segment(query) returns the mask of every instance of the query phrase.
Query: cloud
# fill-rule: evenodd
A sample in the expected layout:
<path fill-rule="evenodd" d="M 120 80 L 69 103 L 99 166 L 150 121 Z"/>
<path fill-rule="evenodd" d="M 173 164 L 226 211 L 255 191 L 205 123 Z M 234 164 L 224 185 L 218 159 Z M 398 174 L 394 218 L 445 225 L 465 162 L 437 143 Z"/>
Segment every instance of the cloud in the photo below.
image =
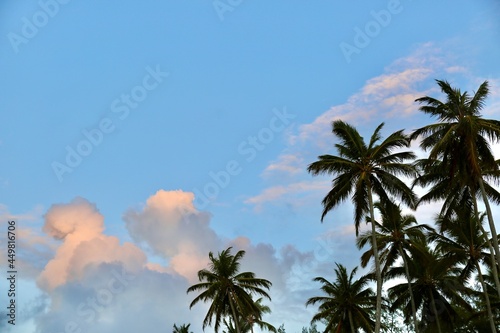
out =
<path fill-rule="evenodd" d="M 173 270 L 193 282 L 197 280 L 197 273 L 199 269 L 207 264 L 207 252 L 220 250 L 222 242 L 209 224 L 210 220 L 210 214 L 198 211 L 193 205 L 194 195 L 189 192 L 160 190 L 148 199 L 143 209 L 139 211 L 131 210 L 125 214 L 124 219 L 130 234 L 135 241 L 147 245 L 156 254 L 169 260 L 170 266 Z"/>
<path fill-rule="evenodd" d="M 417 113 L 417 108 L 414 102 L 416 98 L 423 96 L 428 92 L 428 88 L 422 88 L 422 83 L 427 82 L 443 62 L 442 56 L 438 56 L 438 50 L 431 44 L 424 44 L 410 55 L 405 58 L 399 59 L 394 62 L 385 69 L 385 73 L 368 80 L 360 90 L 354 94 L 343 104 L 333 106 L 319 116 L 312 123 L 300 125 L 297 133 L 291 135 L 289 142 L 293 145 L 300 143 L 304 145 L 313 146 L 323 149 L 331 145 L 331 123 L 335 120 L 342 120 L 357 125 L 372 122 L 374 118 L 383 118 L 404 117 Z"/>
<path fill-rule="evenodd" d="M 313 181 L 305 181 L 293 183 L 286 185 L 279 185 L 267 188 L 260 194 L 249 198 L 244 201 L 245 203 L 254 205 L 256 211 L 261 211 L 265 204 L 288 198 L 290 199 L 290 202 L 294 201 L 293 204 L 298 205 L 302 204 L 302 200 L 296 196 L 299 195 L 303 195 L 308 192 L 314 192 L 321 191 L 323 192 L 329 189 L 330 182 L 325 180 L 317 180 Z"/>
<path fill-rule="evenodd" d="M 98 211 L 94 205 L 82 198 L 77 198 L 68 204 L 58 204 L 51 207 L 45 216 L 45 224 L 42 229 L 50 236 L 63 242 L 58 248 L 53 259 L 49 261 L 39 276 L 38 281 L 40 288 L 48 291 L 72 281 L 80 280 L 88 267 L 102 263 L 120 262 L 129 270 L 135 271 L 141 268 L 146 262 L 146 257 L 140 249 L 131 243 L 120 244 L 119 239 L 113 236 L 102 235 L 104 228 L 104 218 Z"/>
<path fill-rule="evenodd" d="M 416 46 L 409 55 L 395 60 L 377 76 L 367 80 L 363 86 L 343 103 L 333 106 L 308 123 L 299 125 L 294 132 L 289 133 L 288 143 L 281 154 L 265 168 L 264 173 L 268 186 L 244 202 L 254 206 L 256 211 L 261 211 L 264 205 L 289 203 L 296 201 L 300 202 L 303 195 L 323 195 L 328 187 L 316 186 L 320 183 L 306 172 L 307 164 L 315 161 L 318 155 L 334 153 L 332 147 L 335 142 L 331 130 L 333 120 L 343 120 L 356 126 L 363 136 L 363 131 L 373 131 L 374 126 L 383 121 L 387 122 L 386 130 L 402 119 L 411 119 L 410 131 L 424 124 L 425 117 L 421 117 L 415 99 L 423 96 L 439 94 L 439 88 L 435 83 L 434 78 L 442 76 L 447 77 L 451 74 L 468 75 L 467 69 L 454 63 L 455 56 L 449 54 L 446 47 L 441 48 L 432 43 L 425 43 Z M 280 175 L 286 175 L 290 185 L 282 185 L 277 181 L 281 180 Z M 491 107 L 486 111 L 491 114 Z"/>
<path fill-rule="evenodd" d="M 290 154 L 283 154 L 278 157 L 278 159 L 267 166 L 263 173 L 265 177 L 269 177 L 276 172 L 280 172 L 285 173 L 292 175 L 302 172 L 304 169 L 303 165 L 304 161 L 301 157 L 296 155 Z"/>
<path fill-rule="evenodd" d="M 102 263 L 87 271 L 80 281 L 70 281 L 51 292 L 51 302 L 47 310 L 36 317 L 37 331 L 42 332 L 60 332 L 71 331 L 101 333 L 118 332 L 157 331 L 161 326 L 162 330 L 170 330 L 174 324 L 201 322 L 206 308 L 202 306 L 192 311 L 188 308 L 191 296 L 185 292 L 189 285 L 187 281 L 182 277 L 170 274 L 166 274 L 144 269 L 131 273 L 125 269 L 123 263 Z"/>

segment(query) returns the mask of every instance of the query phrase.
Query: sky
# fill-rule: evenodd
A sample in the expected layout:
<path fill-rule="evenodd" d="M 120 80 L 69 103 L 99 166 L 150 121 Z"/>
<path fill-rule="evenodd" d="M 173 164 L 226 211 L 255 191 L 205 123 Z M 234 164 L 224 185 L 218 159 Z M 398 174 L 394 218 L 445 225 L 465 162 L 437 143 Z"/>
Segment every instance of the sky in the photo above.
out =
<path fill-rule="evenodd" d="M 273 312 L 263 318 L 277 327 L 283 324 L 288 333 L 297 333 L 310 322 L 316 308 L 304 306 L 309 297 L 320 295 L 319 285 L 311 280 L 318 275 L 332 280 L 335 261 L 354 269 L 362 252 L 356 248 L 351 206 L 348 202 L 329 213 L 321 224 L 321 200 L 330 188 L 330 177 L 313 177 L 305 170 L 320 154 L 334 154 L 331 122 L 338 118 L 353 124 L 366 138 L 382 121 L 384 137 L 401 128 L 410 131 L 434 121 L 418 111 L 415 99 L 424 96 L 442 97 L 435 80 L 448 80 L 453 86 L 472 93 L 487 79 L 492 89 L 483 112 L 484 118 L 500 118 L 500 0 L 462 1 L 247 1 L 243 0 L 155 1 L 2 0 L 0 8 L 0 269 L 8 277 L 7 236 L 9 221 L 15 221 L 16 249 L 16 297 L 8 296 L 8 279 L 1 278 L 1 332 L 171 332 L 173 324 L 190 323 L 193 333 L 201 333 L 207 304 L 188 305 L 196 295 L 185 290 L 197 281 L 197 271 L 206 267 L 209 253 L 229 248 L 247 251 L 240 267 L 272 282 L 271 301 L 263 301 Z M 431 223 L 439 205 L 430 203 L 413 212 L 420 223 Z M 15 325 L 9 324 L 6 308 L 12 298 L 16 303 Z M 421 157 L 417 141 L 410 147 Z M 500 159 L 500 148 L 494 147 L 496 157 Z"/>

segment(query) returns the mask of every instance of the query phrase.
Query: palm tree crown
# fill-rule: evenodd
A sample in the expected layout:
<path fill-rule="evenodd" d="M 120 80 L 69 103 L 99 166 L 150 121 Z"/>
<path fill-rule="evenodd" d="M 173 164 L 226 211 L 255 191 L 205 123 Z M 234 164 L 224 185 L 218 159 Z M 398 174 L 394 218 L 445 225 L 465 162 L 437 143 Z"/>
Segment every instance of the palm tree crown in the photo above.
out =
<path fill-rule="evenodd" d="M 412 140 L 422 136 L 421 147 L 425 150 L 430 150 L 429 159 L 441 159 L 450 166 L 451 171 L 457 170 L 468 171 L 463 174 L 476 179 L 482 176 L 480 162 L 489 169 L 498 169 L 493 156 L 488 140 L 498 142 L 500 138 L 500 120 L 483 119 L 480 112 L 489 93 L 488 81 L 483 82 L 473 96 L 454 88 L 446 81 L 436 80 L 447 100 L 443 102 L 437 99 L 427 96 L 415 100 L 422 104 L 419 110 L 439 119 L 437 123 L 428 125 L 414 131 L 411 136 Z"/>
<path fill-rule="evenodd" d="M 231 316 L 238 332 L 240 331 L 238 323 L 241 317 L 245 317 L 254 314 L 260 319 L 261 312 L 258 307 L 252 299 L 252 294 L 256 294 L 270 299 L 265 289 L 269 289 L 272 284 L 268 280 L 256 278 L 254 272 L 245 272 L 239 273 L 240 262 L 246 251 L 240 250 L 234 255 L 231 254 L 231 246 L 222 252 L 220 252 L 216 258 L 211 251 L 209 254 L 210 263 L 208 269 L 203 269 L 198 272 L 198 277 L 201 282 L 188 288 L 186 292 L 203 291 L 190 303 L 190 308 L 200 301 L 207 302 L 212 302 L 203 323 L 203 329 L 208 325 L 212 325 L 212 318 L 215 318 L 214 328 L 217 333 L 223 319 L 227 316 Z"/>
<path fill-rule="evenodd" d="M 322 221 L 329 211 L 344 201 L 352 194 L 351 200 L 355 206 L 355 223 L 357 233 L 363 216 L 369 212 L 369 189 L 377 195 L 380 201 L 390 201 L 389 193 L 400 199 L 411 208 L 415 205 L 416 199 L 415 194 L 397 176 L 401 175 L 410 177 L 415 175 L 414 167 L 403 162 L 416 158 L 414 153 L 409 151 L 392 152 L 409 145 L 408 137 L 404 135 L 402 130 L 393 133 L 382 142 L 378 143 L 381 139 L 380 132 L 384 124 L 378 126 L 371 137 L 370 141 L 367 146 L 363 138 L 355 128 L 341 120 L 333 121 L 333 133 L 340 139 L 340 143 L 335 144 L 339 156 L 325 155 L 319 156 L 319 160 L 309 165 L 308 169 L 313 175 L 324 174 L 332 174 L 336 176 L 332 182 L 332 188 L 322 201 L 324 209 L 321 217 Z"/>
<path fill-rule="evenodd" d="M 336 276 L 336 280 L 331 282 L 322 277 L 317 277 L 313 280 L 322 283 L 321 289 L 327 296 L 312 297 L 307 301 L 306 305 L 314 305 L 319 302 L 318 312 L 313 318 L 311 323 L 319 321 L 324 321 L 326 325 L 324 332 L 347 332 L 345 333 L 356 332 L 359 327 L 368 332 L 373 332 L 375 324 L 373 318 L 376 302 L 375 294 L 371 289 L 366 287 L 370 280 L 369 276 L 365 275 L 356 280 L 353 278 L 358 268 L 354 268 L 349 275 L 346 269 L 342 264 L 336 264 L 335 272 Z"/>

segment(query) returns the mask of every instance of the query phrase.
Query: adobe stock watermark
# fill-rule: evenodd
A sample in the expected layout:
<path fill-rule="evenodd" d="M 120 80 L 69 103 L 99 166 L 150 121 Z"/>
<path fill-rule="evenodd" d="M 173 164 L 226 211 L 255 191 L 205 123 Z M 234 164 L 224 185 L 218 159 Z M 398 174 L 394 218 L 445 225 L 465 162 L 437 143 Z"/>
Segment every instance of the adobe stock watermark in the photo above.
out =
<path fill-rule="evenodd" d="M 291 125 L 291 121 L 297 116 L 290 113 L 289 114 L 285 106 L 282 110 L 272 109 L 273 116 L 269 121 L 268 126 L 261 129 L 253 136 L 249 136 L 244 140 L 238 144 L 237 149 L 238 156 L 244 157 L 245 163 L 250 163 L 255 159 L 259 152 L 264 150 L 274 139 L 276 134 L 281 132 Z M 207 175 L 212 179 L 203 186 L 201 190 L 196 187 L 193 191 L 195 198 L 195 204 L 200 209 L 206 208 L 209 203 L 217 198 L 221 190 L 225 188 L 229 185 L 232 178 L 239 175 L 243 170 L 242 162 L 236 159 L 232 159 L 226 163 L 225 168 L 216 172 L 210 171 Z"/>
<path fill-rule="evenodd" d="M 83 161 L 87 157 L 102 143 L 105 137 L 115 131 L 117 120 L 110 117 L 102 117 L 93 128 L 85 129 L 81 130 L 81 139 L 74 145 L 68 145 L 65 147 L 66 153 L 65 159 L 61 162 L 56 160 L 51 163 L 52 170 L 60 182 L 63 182 L 65 174 L 71 174 Z M 137 109 L 141 103 L 148 97 L 149 93 L 156 89 L 169 75 L 169 72 L 164 72 L 160 69 L 160 65 L 156 65 L 154 69 L 148 65 L 145 69 L 146 73 L 143 78 L 141 83 L 132 87 L 128 93 L 123 93 L 112 101 L 110 105 L 110 112 L 116 115 L 119 120 L 124 121 L 130 114 L 131 110 Z"/>
<path fill-rule="evenodd" d="M 356 26 L 353 29 L 355 33 L 351 44 L 343 41 L 339 45 L 342 52 L 347 63 L 351 63 L 353 54 L 360 54 L 362 50 L 370 45 L 371 41 L 381 33 L 382 29 L 387 27 L 391 23 L 393 16 L 403 12 L 403 7 L 400 0 L 389 0 L 386 9 L 377 10 L 371 10 L 370 15 L 373 19 L 366 23 L 363 28 Z"/>
<path fill-rule="evenodd" d="M 85 301 L 80 302 L 76 309 L 76 316 L 72 318 L 64 324 L 64 330 L 58 333 L 81 333 L 83 328 L 89 325 L 97 320 L 99 316 L 107 307 L 111 305 L 117 296 L 125 291 L 125 288 L 129 286 L 130 282 L 134 280 L 135 276 L 130 274 L 122 267 L 120 273 L 114 268 L 111 273 L 112 277 L 108 281 L 104 287 L 96 290 L 94 295 L 90 297 L 87 297 Z"/>
<path fill-rule="evenodd" d="M 24 16 L 21 18 L 22 26 L 19 34 L 11 31 L 6 35 L 15 53 L 19 53 L 19 46 L 22 44 L 28 44 L 30 40 L 36 37 L 40 30 L 48 24 L 50 20 L 58 14 L 62 5 L 68 4 L 71 0 L 40 0 L 38 3 L 39 9 L 29 17 Z"/>
<path fill-rule="evenodd" d="M 212 5 L 215 11 L 218 16 L 220 21 L 224 21 L 224 18 L 227 12 L 232 12 L 243 3 L 243 0 L 216 0 L 212 2 Z"/>

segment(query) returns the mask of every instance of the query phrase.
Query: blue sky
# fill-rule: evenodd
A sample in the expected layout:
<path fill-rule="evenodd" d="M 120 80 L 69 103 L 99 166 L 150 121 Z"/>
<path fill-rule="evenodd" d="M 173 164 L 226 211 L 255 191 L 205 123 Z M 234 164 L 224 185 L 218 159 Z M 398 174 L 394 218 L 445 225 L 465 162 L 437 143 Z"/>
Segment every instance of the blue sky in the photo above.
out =
<path fill-rule="evenodd" d="M 218 251 L 230 245 L 247 251 L 243 266 L 273 281 L 270 322 L 293 333 L 308 325 L 314 309 L 303 306 L 306 300 L 320 291 L 311 279 L 317 275 L 331 277 L 334 261 L 352 268 L 357 265 L 360 252 L 355 249 L 350 205 L 339 207 L 320 224 L 321 200 L 330 185 L 327 177 L 311 177 L 304 169 L 320 154 L 332 152 L 331 120 L 343 119 L 356 125 L 365 136 L 384 120 L 384 135 L 403 128 L 409 131 L 432 121 L 418 112 L 414 99 L 425 95 L 440 96 L 434 79 L 445 79 L 464 90 L 473 91 L 486 79 L 492 88 L 484 116 L 498 119 L 500 103 L 500 1 L 360 1 L 352 2 L 260 1 L 98 1 L 58 0 L 24 1 L 4 0 L 0 6 L 0 159 L 0 210 L 2 230 L 10 218 L 17 221 L 20 272 L 17 326 L 2 323 L 12 332 L 63 332 L 70 317 L 83 332 L 108 332 L 166 328 L 189 321 L 194 332 L 199 332 L 206 309 L 201 305 L 189 310 L 188 305 L 194 295 L 184 295 L 197 270 L 205 267 L 208 251 Z M 123 268 L 136 278 L 94 316 L 78 314 L 78 306 Z M 428 205 L 415 212 L 421 223 L 429 223 L 436 206 Z M 138 322 L 128 322 L 131 313 L 140 313 Z"/>

